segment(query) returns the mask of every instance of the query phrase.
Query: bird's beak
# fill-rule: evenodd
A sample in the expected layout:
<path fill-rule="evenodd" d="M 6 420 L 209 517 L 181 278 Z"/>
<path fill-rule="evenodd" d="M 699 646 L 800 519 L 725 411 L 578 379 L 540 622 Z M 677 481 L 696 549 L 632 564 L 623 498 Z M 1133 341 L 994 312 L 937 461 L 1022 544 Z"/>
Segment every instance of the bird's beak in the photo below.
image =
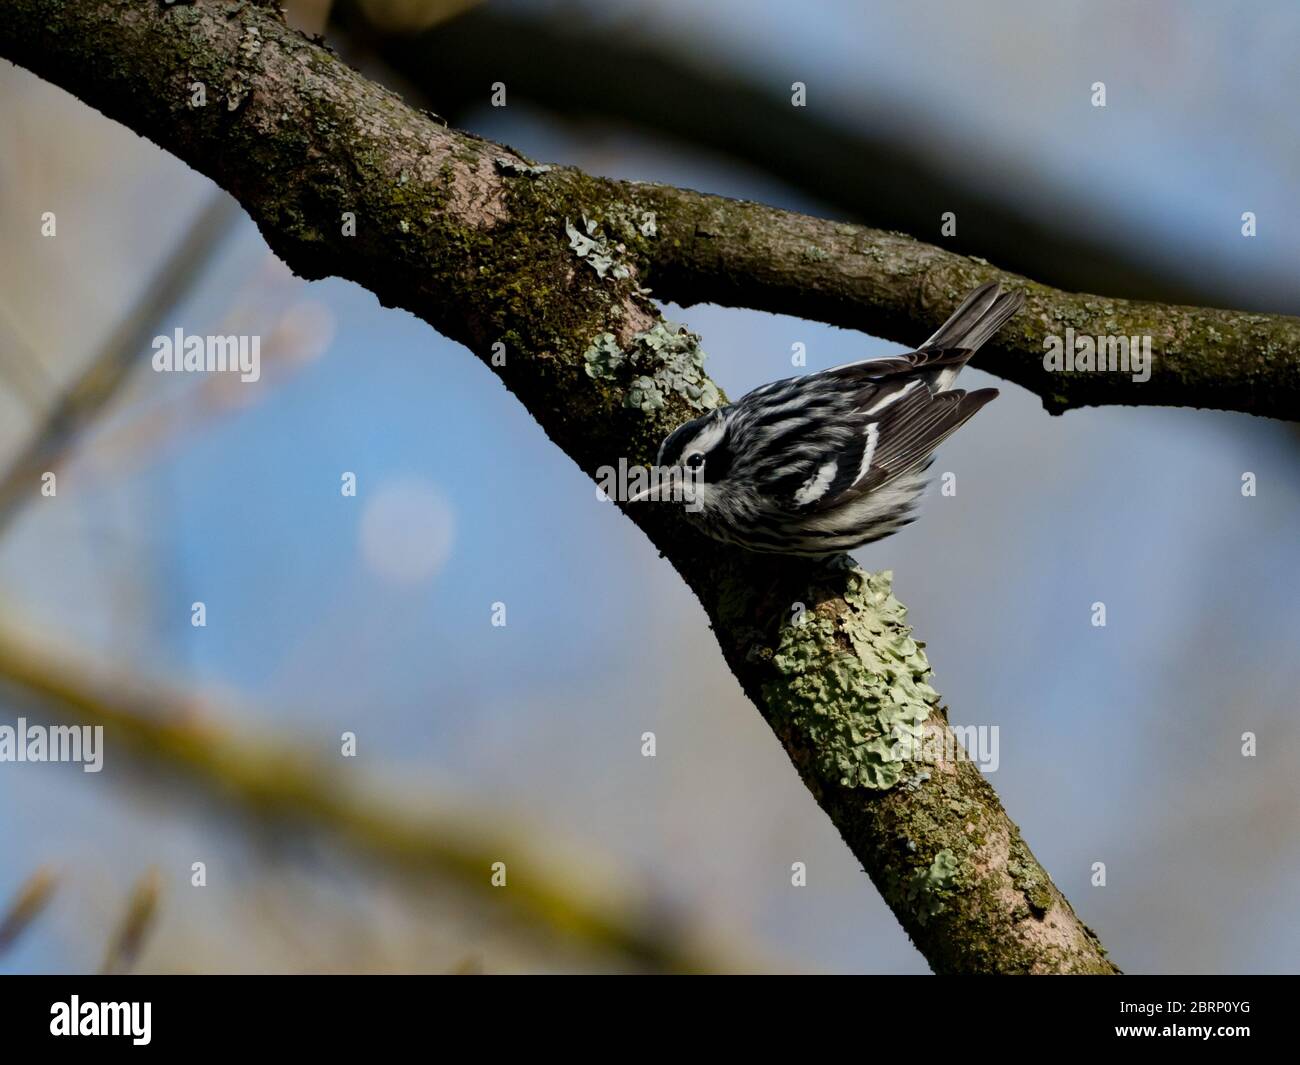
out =
<path fill-rule="evenodd" d="M 672 498 L 677 486 L 680 474 L 676 467 L 651 467 L 655 474 L 654 483 L 649 487 L 629 497 L 627 503 L 633 503 L 647 501 L 659 501 Z"/>

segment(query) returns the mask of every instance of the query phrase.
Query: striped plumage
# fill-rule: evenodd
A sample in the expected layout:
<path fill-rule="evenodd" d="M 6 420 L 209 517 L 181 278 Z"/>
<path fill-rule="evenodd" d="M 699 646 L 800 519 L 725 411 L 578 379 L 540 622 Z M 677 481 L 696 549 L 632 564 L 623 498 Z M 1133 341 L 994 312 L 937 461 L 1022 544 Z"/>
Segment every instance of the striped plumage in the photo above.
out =
<path fill-rule="evenodd" d="M 687 515 L 709 536 L 759 551 L 810 556 L 828 555 L 880 539 L 911 521 L 935 447 L 998 394 L 996 388 L 967 392 L 950 387 L 963 365 L 1022 305 L 1021 293 L 1000 293 L 996 282 L 975 289 L 945 324 L 915 352 L 854 363 L 761 386 L 730 405 L 678 427 L 662 443 L 657 464 L 678 471 L 689 466 L 695 497 Z"/>

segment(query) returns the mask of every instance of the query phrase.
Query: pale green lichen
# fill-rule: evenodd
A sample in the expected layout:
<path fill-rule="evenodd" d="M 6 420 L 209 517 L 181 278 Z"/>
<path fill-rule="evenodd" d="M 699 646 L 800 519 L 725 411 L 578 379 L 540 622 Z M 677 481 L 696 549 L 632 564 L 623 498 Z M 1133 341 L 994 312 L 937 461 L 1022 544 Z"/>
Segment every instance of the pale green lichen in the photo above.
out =
<path fill-rule="evenodd" d="M 964 882 L 960 860 L 950 848 L 943 848 L 928 865 L 922 864 L 906 871 L 888 866 L 882 871 L 886 896 L 893 905 L 902 907 L 914 916 L 918 924 L 925 926 L 932 918 L 945 911 L 948 899 Z M 915 842 L 909 839 L 905 843 L 906 850 L 913 855 L 917 849 Z"/>
<path fill-rule="evenodd" d="M 924 723 L 940 698 L 928 682 L 931 674 L 924 652 L 911 637 L 903 606 L 891 592 L 891 572 L 870 573 L 845 563 L 841 596 L 845 609 L 818 610 L 807 615 L 802 624 L 784 622 L 772 660 L 779 677 L 763 686 L 766 704 L 778 723 L 784 720 L 806 739 L 817 773 L 826 780 L 843 786 L 882 790 L 896 786 L 910 767 L 911 755 L 920 752 Z"/>
<path fill-rule="evenodd" d="M 959 882 L 960 864 L 955 854 L 948 848 L 937 853 L 929 868 L 924 867 L 914 870 L 906 885 L 905 896 L 920 924 L 924 926 L 929 919 L 943 912 L 945 905 L 944 898 Z"/>
<path fill-rule="evenodd" d="M 1029 856 L 1025 860 L 1013 859 L 1008 862 L 1007 868 L 1016 889 L 1022 893 L 1026 900 L 1032 913 L 1038 917 L 1042 916 L 1052 907 L 1053 899 L 1050 883 L 1041 867 Z"/>
<path fill-rule="evenodd" d="M 901 781 L 901 786 L 909 791 L 914 791 L 919 790 L 921 786 L 930 780 L 932 775 L 929 769 L 921 769 L 915 773 L 904 777 Z"/>
<path fill-rule="evenodd" d="M 627 406 L 638 409 L 645 413 L 649 413 L 664 406 L 664 396 L 652 378 L 642 376 L 635 379 L 629 389 L 625 402 Z"/>
<path fill-rule="evenodd" d="M 705 357 L 697 337 L 680 326 L 658 321 L 651 329 L 635 335 L 626 349 L 621 348 L 612 333 L 601 333 L 583 355 L 587 376 L 600 380 L 617 380 L 623 367 L 629 364 L 637 373 L 629 383 L 623 404 L 647 413 L 662 407 L 671 392 L 680 395 L 695 409 L 704 411 L 716 408 L 720 401 L 718 390 L 706 376 L 703 366 Z"/>
<path fill-rule="evenodd" d="M 633 241 L 638 237 L 653 237 L 657 235 L 657 220 L 654 212 L 644 210 L 634 204 L 618 202 L 614 202 L 605 209 L 604 227 L 621 236 L 627 241 Z"/>
<path fill-rule="evenodd" d="M 621 260 L 627 249 L 622 243 L 611 243 L 599 223 L 583 215 L 581 227 L 574 225 L 571 220 L 565 218 L 565 230 L 570 242 L 570 248 L 602 278 L 610 277 L 618 279 L 631 277 L 631 265 Z"/>
<path fill-rule="evenodd" d="M 619 369 L 628 359 L 618 344 L 614 334 L 606 332 L 600 334 L 584 354 L 585 369 L 588 376 L 597 379 L 614 379 Z"/>
<path fill-rule="evenodd" d="M 240 50 L 247 60 L 254 60 L 261 51 L 263 47 L 259 28 L 253 24 L 245 27 L 244 36 L 239 46 Z"/>
<path fill-rule="evenodd" d="M 535 178 L 551 171 L 553 167 L 546 164 L 529 165 L 517 159 L 504 156 L 498 156 L 494 158 L 494 166 L 501 173 L 514 176 L 525 176 L 531 178 Z"/>
<path fill-rule="evenodd" d="M 695 409 L 711 410 L 718 406 L 720 398 L 717 388 L 708 378 L 704 370 L 705 355 L 700 346 L 698 337 L 678 325 L 659 321 L 649 330 L 634 337 L 634 345 L 640 350 L 647 353 L 652 364 L 656 364 L 653 373 L 654 380 L 662 389 L 682 394 Z"/>

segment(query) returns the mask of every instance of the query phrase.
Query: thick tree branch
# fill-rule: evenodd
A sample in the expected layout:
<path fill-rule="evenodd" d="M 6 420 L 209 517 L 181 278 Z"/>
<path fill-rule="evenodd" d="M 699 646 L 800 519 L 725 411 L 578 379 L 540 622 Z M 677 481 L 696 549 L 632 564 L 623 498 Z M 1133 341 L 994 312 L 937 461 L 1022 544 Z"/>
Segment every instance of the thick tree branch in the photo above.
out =
<path fill-rule="evenodd" d="M 352 71 L 325 50 L 290 31 L 266 8 L 208 0 L 173 7 L 136 0 L 12 0 L 0 29 L 0 51 L 176 154 L 235 194 L 279 256 L 304 277 L 347 276 L 462 342 L 495 369 L 555 442 L 589 474 L 618 461 L 648 462 L 664 433 L 708 402 L 708 384 L 698 376 L 696 338 L 666 330 L 631 268 L 656 258 L 665 277 L 679 252 L 652 252 L 662 241 L 685 248 L 712 239 L 702 215 L 686 223 L 670 219 L 666 190 L 592 179 L 576 170 L 531 171 L 506 149 L 448 129 Z M 786 748 L 805 781 L 934 969 L 946 972 L 1115 972 L 1103 949 L 1039 866 L 973 763 L 959 759 L 921 647 L 913 641 L 886 575 L 863 573 L 846 558 L 819 566 L 759 557 L 717 546 L 686 527 L 676 509 L 648 507 L 631 515 L 698 595 L 729 665 Z M 712 199 L 713 209 L 755 219 L 749 208 Z M 207 106 L 192 107 L 195 82 L 206 85 Z M 916 307 L 916 318 L 938 317 L 944 307 Z M 491 358 L 500 343 L 508 355 L 502 367 Z M 612 370 L 615 345 L 627 363 Z M 646 215 L 659 212 L 657 236 Z M 594 238 L 584 218 L 601 222 Z"/>
<path fill-rule="evenodd" d="M 657 195 L 667 236 L 649 247 L 655 294 L 687 306 L 704 301 L 783 312 L 864 331 L 910 345 L 930 331 L 937 310 L 997 273 L 961 252 L 971 251 L 1055 284 L 1178 300 L 1201 299 L 1207 286 L 1162 278 L 1105 243 L 1051 231 L 1013 205 L 999 204 L 947 177 L 898 144 L 863 139 L 783 100 L 698 66 L 670 49 L 638 40 L 623 27 L 589 26 L 576 19 L 543 18 L 484 5 L 422 33 L 386 33 L 367 22 L 356 2 L 335 4 L 333 17 L 372 46 L 448 115 L 482 101 L 487 85 L 503 79 L 515 100 L 523 98 L 579 114 L 598 114 L 634 121 L 729 152 L 855 216 L 906 232 L 935 232 L 945 210 L 961 218 L 960 237 L 939 248 L 898 235 L 665 187 Z M 1097 404 L 1197 406 L 1300 419 L 1300 319 L 1072 294 L 1003 273 L 996 276 L 1028 288 L 1031 304 L 975 363 L 1036 393 L 1050 412 Z M 1152 379 L 1139 383 L 1123 373 L 1056 373 L 1043 370 L 1043 337 L 1069 326 L 1079 335 L 1152 335 Z M 580 77 L 555 57 L 581 57 Z"/>
<path fill-rule="evenodd" d="M 663 238 L 646 252 L 651 268 L 647 273 L 656 295 L 686 305 L 708 302 L 790 313 L 913 345 L 948 315 L 975 284 L 995 278 L 1026 293 L 1026 306 L 971 363 L 1034 391 L 1053 414 L 1081 406 L 1105 404 L 1187 406 L 1243 412 L 1292 420 L 1300 419 L 1300 318 L 1116 299 L 1063 292 L 908 237 L 663 186 L 639 187 L 638 199 L 658 206 Z M 1045 337 L 1065 337 L 1068 327 L 1075 337 L 1151 337 L 1150 380 L 1135 380 L 1133 372 L 1045 370 Z"/>
<path fill-rule="evenodd" d="M 624 125 L 633 124 L 734 158 L 772 175 L 845 217 L 886 229 L 938 235 L 943 213 L 952 211 L 960 221 L 959 233 L 943 241 L 950 250 L 981 256 L 1053 285 L 1170 302 L 1212 302 L 1216 286 L 1210 278 L 1182 279 L 1140 261 L 1114 238 L 1087 236 L 1078 218 L 1070 233 L 1049 225 L 1021 205 L 1018 186 L 996 196 L 970 182 L 968 165 L 939 165 L 890 129 L 872 128 L 869 118 L 850 126 L 816 82 L 812 96 L 821 106 L 791 107 L 788 80 L 773 70 L 753 72 L 728 66 L 724 59 L 642 31 L 633 21 L 584 18 L 577 9 L 563 16 L 516 5 L 480 4 L 420 32 L 377 25 L 359 0 L 334 0 L 330 20 L 356 42 L 371 49 L 412 85 L 420 87 L 436 110 L 453 119 L 483 104 L 485 87 L 498 80 L 507 84 L 512 104 L 521 100 L 568 117 L 598 117 Z M 1068 204 L 1056 204 L 1059 215 L 1086 214 L 1086 207 L 1070 195 Z M 571 57 L 582 69 L 577 77 L 571 64 L 556 57 Z M 1033 185 L 1048 180 L 1032 173 L 1024 176 Z"/>

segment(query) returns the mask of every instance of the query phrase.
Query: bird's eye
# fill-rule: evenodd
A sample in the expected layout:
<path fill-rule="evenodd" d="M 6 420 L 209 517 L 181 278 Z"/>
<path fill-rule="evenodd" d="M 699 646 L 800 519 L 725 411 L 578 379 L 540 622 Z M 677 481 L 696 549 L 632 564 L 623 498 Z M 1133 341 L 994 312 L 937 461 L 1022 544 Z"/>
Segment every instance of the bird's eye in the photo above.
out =
<path fill-rule="evenodd" d="M 684 461 L 684 465 L 691 468 L 700 468 L 704 463 L 704 454 L 700 452 L 694 452 L 687 456 Z"/>

